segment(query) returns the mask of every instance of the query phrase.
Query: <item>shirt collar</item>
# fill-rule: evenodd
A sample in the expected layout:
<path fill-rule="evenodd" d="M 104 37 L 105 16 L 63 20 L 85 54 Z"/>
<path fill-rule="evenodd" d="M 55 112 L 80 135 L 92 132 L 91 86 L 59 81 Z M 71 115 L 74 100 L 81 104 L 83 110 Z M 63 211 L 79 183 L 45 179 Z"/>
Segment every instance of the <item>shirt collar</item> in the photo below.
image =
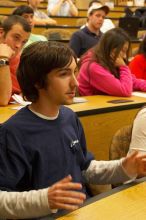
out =
<path fill-rule="evenodd" d="M 103 34 L 102 33 L 100 30 L 98 35 L 90 31 L 86 25 L 84 28 L 84 31 L 90 35 L 99 37 Z"/>

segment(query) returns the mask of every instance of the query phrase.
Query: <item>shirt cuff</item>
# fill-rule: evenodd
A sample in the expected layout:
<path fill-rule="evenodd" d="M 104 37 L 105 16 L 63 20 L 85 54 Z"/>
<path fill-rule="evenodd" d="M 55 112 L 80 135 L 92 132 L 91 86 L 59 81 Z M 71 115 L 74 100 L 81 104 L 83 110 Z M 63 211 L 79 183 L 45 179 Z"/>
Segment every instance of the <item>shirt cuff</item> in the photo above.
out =
<path fill-rule="evenodd" d="M 51 213 L 54 214 L 58 212 L 58 209 L 50 209 Z"/>
<path fill-rule="evenodd" d="M 132 174 L 127 172 L 127 170 L 123 167 L 123 163 L 122 163 L 124 159 L 125 158 L 121 158 L 120 160 L 120 164 L 123 170 L 129 178 L 133 181 L 137 178 L 137 174 Z"/>

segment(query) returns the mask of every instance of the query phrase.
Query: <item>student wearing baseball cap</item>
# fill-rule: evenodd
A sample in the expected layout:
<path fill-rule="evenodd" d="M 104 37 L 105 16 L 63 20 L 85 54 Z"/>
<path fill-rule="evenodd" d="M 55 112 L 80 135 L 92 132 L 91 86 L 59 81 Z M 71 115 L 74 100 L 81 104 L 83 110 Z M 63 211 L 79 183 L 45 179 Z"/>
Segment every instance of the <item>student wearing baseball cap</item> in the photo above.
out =
<path fill-rule="evenodd" d="M 101 10 L 101 9 L 105 11 L 106 14 L 110 13 L 109 12 L 109 7 L 105 5 L 101 4 L 103 3 L 97 2 L 95 3 L 93 3 L 89 8 L 87 12 L 87 16 L 88 16 L 92 13 L 93 13 L 94 10 L 99 10 L 97 9 Z"/>
<path fill-rule="evenodd" d="M 100 29 L 102 27 L 105 17 L 108 13 L 109 11 L 109 7 L 100 3 L 100 2 L 95 3 L 89 7 L 87 14 L 87 22 L 86 26 L 82 29 L 78 31 L 73 34 L 70 40 L 70 46 L 78 57 L 79 57 L 82 55 L 89 49 L 98 43 L 99 40 L 102 35 L 102 33 Z"/>
<path fill-rule="evenodd" d="M 105 18 L 103 24 L 100 29 L 101 32 L 104 33 L 109 30 L 113 28 L 115 28 L 115 26 L 112 21 L 111 19 L 107 18 Z M 98 6 L 99 2 L 101 5 L 101 2 L 97 0 L 93 0 L 89 3 L 89 7 L 87 8 L 92 8 L 92 6 L 96 7 L 97 4 Z M 85 25 L 81 27 L 82 29 Z"/>

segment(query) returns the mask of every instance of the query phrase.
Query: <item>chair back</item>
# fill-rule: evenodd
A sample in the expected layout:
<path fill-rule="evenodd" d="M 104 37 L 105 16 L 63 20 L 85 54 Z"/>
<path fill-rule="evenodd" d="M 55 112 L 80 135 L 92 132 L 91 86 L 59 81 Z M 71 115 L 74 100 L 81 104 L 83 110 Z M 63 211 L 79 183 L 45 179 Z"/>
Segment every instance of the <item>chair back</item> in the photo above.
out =
<path fill-rule="evenodd" d="M 49 40 L 70 40 L 70 38 L 72 34 L 69 30 L 67 30 L 56 28 L 50 28 L 46 30 L 41 34 L 43 35 Z"/>
<path fill-rule="evenodd" d="M 118 130 L 115 134 L 112 139 L 111 145 L 109 151 L 109 158 L 110 160 L 114 160 L 119 159 L 126 156 L 128 152 L 130 144 L 132 132 L 132 125 L 129 125 L 125 126 Z"/>
<path fill-rule="evenodd" d="M 130 142 L 131 141 L 132 129 L 133 126 L 132 125 L 129 125 L 125 126 L 118 130 L 113 137 L 112 140 L 109 151 L 109 159 L 112 160 L 116 160 L 126 156 L 129 150 Z M 118 187 L 119 186 L 123 184 L 115 184 L 111 186 L 113 187 L 112 188 Z"/>

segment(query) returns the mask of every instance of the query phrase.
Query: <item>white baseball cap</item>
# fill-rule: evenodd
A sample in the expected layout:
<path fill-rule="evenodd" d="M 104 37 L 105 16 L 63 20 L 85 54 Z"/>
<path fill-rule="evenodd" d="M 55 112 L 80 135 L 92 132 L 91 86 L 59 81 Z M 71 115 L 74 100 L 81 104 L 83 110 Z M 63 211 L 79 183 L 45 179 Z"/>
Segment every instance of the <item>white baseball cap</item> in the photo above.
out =
<path fill-rule="evenodd" d="M 98 3 L 94 4 L 90 7 L 89 8 L 87 12 L 87 16 L 89 16 L 92 12 L 94 10 L 101 10 L 105 11 L 106 14 L 108 14 L 110 10 L 108 6 L 106 5 L 102 5 L 101 3 Z"/>

